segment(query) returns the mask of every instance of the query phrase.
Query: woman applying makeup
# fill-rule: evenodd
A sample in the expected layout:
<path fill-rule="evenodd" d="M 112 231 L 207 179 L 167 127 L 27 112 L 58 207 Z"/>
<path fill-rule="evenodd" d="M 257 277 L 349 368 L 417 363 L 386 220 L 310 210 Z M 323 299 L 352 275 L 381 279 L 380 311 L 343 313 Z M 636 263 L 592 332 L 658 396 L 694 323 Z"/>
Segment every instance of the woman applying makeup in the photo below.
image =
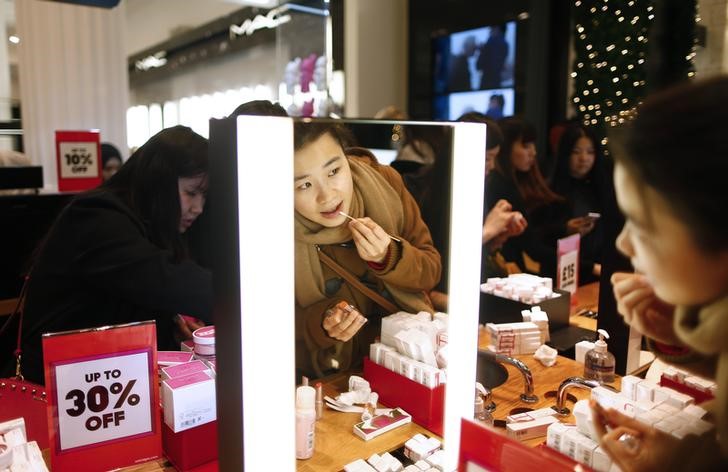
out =
<path fill-rule="evenodd" d="M 379 333 L 380 318 L 391 313 L 337 273 L 324 259 L 329 258 L 396 308 L 412 313 L 434 311 L 426 294 L 439 281 L 441 269 L 440 257 L 433 245 L 429 231 L 421 218 L 417 204 L 407 191 L 399 174 L 391 167 L 379 165 L 368 151 L 358 148 L 344 149 L 337 126 L 323 123 L 296 123 L 294 130 L 294 182 L 297 369 L 303 375 L 319 377 L 332 370 L 342 370 L 357 365 L 368 352 L 369 345 Z"/>
<path fill-rule="evenodd" d="M 630 258 L 637 274 L 614 273 L 612 282 L 618 308 L 626 322 L 647 336 L 652 350 L 666 362 L 716 380 L 718 387 L 715 399 L 704 406 L 711 414 L 717 430 L 698 436 L 690 434 L 680 439 L 616 412 L 594 405 L 597 430 L 601 433 L 601 444 L 622 471 L 682 470 L 728 470 L 728 285 L 728 221 L 725 216 L 728 200 L 725 182 L 728 169 L 728 77 L 718 77 L 706 81 L 687 83 L 649 98 L 640 106 L 636 119 L 626 128 L 626 135 L 614 137 L 615 174 L 614 179 L 618 203 L 627 221 L 617 241 L 617 248 Z"/>

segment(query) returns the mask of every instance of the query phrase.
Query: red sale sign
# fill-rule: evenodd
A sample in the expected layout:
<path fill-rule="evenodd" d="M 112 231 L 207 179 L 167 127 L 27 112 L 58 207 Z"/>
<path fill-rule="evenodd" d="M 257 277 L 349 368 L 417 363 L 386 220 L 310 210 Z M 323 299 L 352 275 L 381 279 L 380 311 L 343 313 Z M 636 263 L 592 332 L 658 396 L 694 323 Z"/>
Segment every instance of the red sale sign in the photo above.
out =
<path fill-rule="evenodd" d="M 102 171 L 100 145 L 100 134 L 98 130 L 89 130 L 87 131 L 56 131 L 57 170 L 59 191 L 78 191 L 90 189 L 99 185 L 102 181 L 101 172 Z"/>
<path fill-rule="evenodd" d="M 49 395 L 48 423 L 50 427 L 51 459 L 53 470 L 109 470 L 155 459 L 162 455 L 159 404 L 159 390 L 156 371 L 156 329 L 153 321 L 42 335 L 46 385 Z"/>
<path fill-rule="evenodd" d="M 556 287 L 561 290 L 567 291 L 574 295 L 578 286 L 579 264 L 580 236 L 578 233 L 558 240 L 557 245 L 557 282 Z"/>

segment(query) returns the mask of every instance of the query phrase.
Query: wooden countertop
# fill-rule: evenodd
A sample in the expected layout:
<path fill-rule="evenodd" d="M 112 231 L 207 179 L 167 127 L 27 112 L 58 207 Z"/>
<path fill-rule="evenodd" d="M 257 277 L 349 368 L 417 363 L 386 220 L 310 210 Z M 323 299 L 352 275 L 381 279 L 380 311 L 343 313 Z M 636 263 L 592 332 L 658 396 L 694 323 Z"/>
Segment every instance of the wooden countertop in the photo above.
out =
<path fill-rule="evenodd" d="M 360 458 L 366 459 L 374 453 L 380 453 L 396 449 L 417 432 L 430 436 L 437 436 L 414 423 L 391 431 L 370 441 L 364 441 L 352 434 L 352 426 L 360 421 L 359 415 L 338 412 L 325 407 L 323 419 L 317 422 L 316 431 L 316 446 L 314 455 L 311 459 L 298 461 L 298 471 L 340 470 L 348 463 Z M 494 418 L 504 420 L 514 408 L 524 407 L 535 409 L 550 407 L 556 404 L 556 391 L 560 383 L 568 377 L 583 375 L 583 365 L 571 359 L 559 356 L 555 365 L 551 367 L 545 367 L 531 355 L 515 356 L 527 365 L 531 371 L 534 383 L 534 393 L 540 398 L 536 404 L 526 404 L 519 399 L 524 389 L 524 380 L 519 370 L 510 365 L 505 365 L 508 372 L 508 378 L 504 384 L 493 389 L 493 400 L 496 404 L 496 409 L 493 413 Z M 587 310 L 596 310 L 598 303 L 599 286 L 595 283 L 580 287 L 570 311 L 572 324 L 589 329 L 596 329 L 596 319 L 578 315 Z M 324 394 L 334 397 L 339 393 L 348 389 L 348 374 L 339 374 L 324 380 Z M 578 399 L 589 399 L 590 391 L 574 388 L 568 391 Z M 484 328 L 480 334 L 480 347 L 484 348 L 488 345 Z M 524 443 L 533 446 L 543 443 L 545 438 L 537 438 Z M 575 421 L 573 414 L 560 420 L 571 424 Z M 567 406 L 571 409 L 574 405 L 567 401 Z M 505 433 L 505 429 L 499 427 L 497 430 Z"/>
<path fill-rule="evenodd" d="M 311 459 L 297 461 L 297 471 L 340 471 L 347 464 L 361 458 L 366 459 L 375 453 L 379 454 L 397 449 L 405 442 L 417 433 L 440 438 L 414 422 L 400 427 L 367 441 L 355 436 L 352 430 L 354 424 L 361 422 L 360 414 L 339 412 L 324 406 L 323 416 L 316 424 L 315 451 Z M 348 391 L 348 379 L 351 373 L 342 373 L 324 379 L 323 386 L 324 394 L 333 397 L 344 391 Z"/>
<path fill-rule="evenodd" d="M 581 316 L 582 313 L 589 311 L 598 312 L 599 290 L 599 282 L 589 284 L 579 287 L 576 293 L 572 298 L 572 304 L 570 310 L 570 324 L 584 328 L 596 331 L 597 319 L 585 316 Z"/>
<path fill-rule="evenodd" d="M 510 365 L 504 365 L 508 372 L 508 378 L 505 383 L 492 389 L 492 399 L 496 404 L 496 408 L 493 414 L 495 420 L 505 420 L 507 416 L 511 414 L 514 408 L 524 408 L 537 409 L 549 407 L 556 405 L 556 392 L 562 381 L 569 377 L 578 376 L 583 376 L 584 366 L 569 358 L 558 356 L 556 364 L 550 367 L 545 367 L 531 355 L 514 356 L 525 363 L 531 371 L 534 384 L 534 394 L 538 396 L 538 402 L 531 404 L 520 401 L 520 395 L 524 390 L 524 380 L 518 369 Z M 590 392 L 584 389 L 572 388 L 567 391 L 579 400 L 590 398 Z M 541 444 L 546 438 L 536 438 L 523 443 L 533 446 Z M 575 417 L 571 414 L 559 420 L 565 423 L 575 423 Z M 480 346 L 484 349 L 487 344 L 485 337 L 481 336 Z M 612 385 L 620 389 L 620 378 L 618 377 Z M 574 403 L 567 401 L 566 406 L 571 410 Z M 498 431 L 505 433 L 505 429 L 497 428 Z"/>
<path fill-rule="evenodd" d="M 306 472 L 333 471 L 342 470 L 346 464 L 360 458 L 366 459 L 374 453 L 381 453 L 399 448 L 407 440 L 417 433 L 440 438 L 424 428 L 414 423 L 401 427 L 368 441 L 364 441 L 352 433 L 352 426 L 360 421 L 359 414 L 338 412 L 324 407 L 323 418 L 316 423 L 315 453 L 311 459 L 297 461 L 297 470 Z M 496 409 L 493 413 L 494 419 L 503 420 L 516 408 L 525 407 L 535 409 L 553 406 L 556 402 L 555 394 L 559 384 L 567 377 L 583 375 L 583 366 L 573 360 L 559 356 L 556 365 L 546 368 L 531 355 L 515 356 L 527 365 L 532 372 L 534 383 L 534 393 L 540 398 L 536 404 L 526 404 L 519 399 L 525 385 L 521 373 L 513 366 L 505 365 L 509 375 L 505 383 L 493 389 L 493 400 L 496 404 Z M 335 396 L 339 393 L 348 389 L 347 385 L 349 373 L 326 378 L 323 385 L 324 395 Z M 162 471 L 168 472 L 176 470 L 165 460 L 158 460 L 141 465 L 124 469 L 125 472 L 141 472 Z M 575 388 L 567 391 L 578 399 L 589 398 L 589 391 Z M 542 437 L 523 442 L 530 446 L 536 446 L 544 442 L 546 438 Z M 574 415 L 570 415 L 560 420 L 566 423 L 575 423 Z M 505 434 L 505 428 L 496 428 L 500 433 Z M 567 406 L 573 409 L 573 403 L 567 401 Z M 613 386 L 619 388 L 619 378 Z M 548 396 L 549 392 L 553 392 L 553 397 Z"/>
<path fill-rule="evenodd" d="M 352 426 L 360 421 L 360 414 L 339 412 L 324 407 L 323 418 L 316 423 L 315 453 L 311 459 L 297 461 L 297 471 L 341 471 L 345 465 L 357 459 L 366 459 L 374 453 L 381 453 L 399 448 L 407 440 L 417 433 L 438 437 L 414 422 L 366 442 L 352 433 Z M 493 389 L 492 393 L 496 408 L 493 413 L 494 419 L 503 420 L 516 408 L 538 409 L 556 405 L 556 391 L 560 383 L 568 377 L 583 375 L 583 365 L 571 359 L 559 356 L 556 365 L 546 368 L 531 355 L 515 356 L 527 365 L 531 371 L 534 383 L 534 393 L 540 398 L 536 404 L 526 404 L 519 399 L 524 387 L 523 377 L 515 367 L 507 364 L 508 378 L 505 383 Z M 596 283 L 580 287 L 570 311 L 572 324 L 592 330 L 596 329 L 596 319 L 578 315 L 587 310 L 597 310 L 599 287 Z M 335 396 L 348 389 L 348 378 L 351 373 L 342 373 L 323 379 L 324 395 Z M 123 470 L 127 472 L 170 471 L 176 470 L 166 461 L 160 460 Z M 578 399 L 588 399 L 590 391 L 574 388 L 568 392 Z M 543 443 L 546 438 L 536 438 L 523 443 L 533 446 Z M 480 333 L 480 348 L 487 346 L 487 339 Z M 574 423 L 573 414 L 560 420 L 567 423 Z M 617 389 L 620 385 L 618 378 L 614 385 Z M 495 429 L 505 434 L 505 428 Z M 571 409 L 573 404 L 567 401 L 567 406 Z"/>
<path fill-rule="evenodd" d="M 522 375 L 513 365 L 504 365 L 508 372 L 508 378 L 504 384 L 493 389 L 493 400 L 496 404 L 496 409 L 493 414 L 495 420 L 504 420 L 510 414 L 514 408 L 525 408 L 537 409 L 554 406 L 556 402 L 556 392 L 561 382 L 570 376 L 583 376 L 583 365 L 570 358 L 558 356 L 556 364 L 551 367 L 545 367 L 531 355 L 514 356 L 525 363 L 531 371 L 534 383 L 534 392 L 538 397 L 538 402 L 531 404 L 526 404 L 520 400 L 520 395 L 524 390 L 524 383 Z M 598 282 L 579 287 L 576 294 L 573 298 L 574 302 L 570 309 L 570 324 L 596 331 L 596 319 L 580 315 L 588 310 L 598 312 L 599 286 Z M 589 398 L 591 392 L 581 389 L 573 388 L 567 391 L 579 400 Z M 484 328 L 479 335 L 479 347 L 484 350 L 487 346 L 487 338 Z M 545 438 L 536 438 L 523 443 L 533 446 L 541 444 Z M 575 423 L 575 418 L 571 415 L 559 419 L 566 423 Z M 572 410 L 573 404 L 567 401 L 567 406 Z M 619 378 L 613 386 L 619 388 Z M 505 434 L 505 429 L 497 429 Z"/>

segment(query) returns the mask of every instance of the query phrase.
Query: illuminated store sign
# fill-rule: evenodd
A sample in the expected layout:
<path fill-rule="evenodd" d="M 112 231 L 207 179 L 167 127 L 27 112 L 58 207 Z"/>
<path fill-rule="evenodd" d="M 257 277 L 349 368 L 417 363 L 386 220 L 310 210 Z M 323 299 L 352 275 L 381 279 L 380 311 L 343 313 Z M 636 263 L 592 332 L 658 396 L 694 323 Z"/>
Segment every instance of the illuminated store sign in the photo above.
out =
<path fill-rule="evenodd" d="M 234 24 L 229 26 L 229 31 L 230 39 L 235 39 L 235 37 L 245 35 L 249 36 L 259 29 L 267 28 L 272 29 L 288 22 L 291 20 L 291 16 L 287 14 L 279 16 L 282 10 L 280 9 L 275 9 L 268 12 L 265 16 L 261 15 L 257 15 L 252 19 L 247 19 L 239 25 Z"/>

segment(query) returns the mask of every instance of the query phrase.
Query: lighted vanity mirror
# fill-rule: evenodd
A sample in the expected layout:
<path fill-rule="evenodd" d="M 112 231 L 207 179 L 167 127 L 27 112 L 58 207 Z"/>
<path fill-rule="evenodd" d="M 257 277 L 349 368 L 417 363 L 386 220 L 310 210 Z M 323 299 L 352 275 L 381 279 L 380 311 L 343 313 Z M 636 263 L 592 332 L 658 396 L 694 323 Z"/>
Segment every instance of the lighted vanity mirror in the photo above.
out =
<path fill-rule="evenodd" d="M 435 147 L 438 179 L 428 189 L 438 204 L 432 232 L 437 244 L 443 247 L 447 283 L 439 287 L 447 294 L 449 353 L 444 405 L 445 470 L 456 470 L 461 417 L 472 418 L 476 364 L 485 143 L 485 125 L 465 123 L 435 123 L 332 120 L 298 120 L 287 118 L 241 116 L 236 119 L 212 120 L 210 130 L 210 187 L 208 215 L 212 223 L 216 255 L 212 258 L 216 296 L 217 353 L 219 365 L 217 383 L 220 441 L 220 466 L 226 470 L 295 470 L 294 392 L 296 384 L 296 303 L 300 295 L 295 286 L 296 263 L 311 264 L 311 259 L 302 257 L 300 244 L 294 244 L 295 225 L 294 204 L 295 193 L 316 186 L 316 179 L 334 178 L 343 169 L 335 170 L 336 153 L 324 148 L 323 173 L 302 170 L 294 165 L 294 132 L 332 124 L 343 125 L 349 130 L 340 136 L 343 146 L 356 145 L 370 150 L 381 163 L 392 161 L 403 132 L 440 139 Z M 347 444 L 362 445 L 362 454 L 350 460 L 371 456 L 365 445 L 371 444 L 340 430 L 335 442 L 343 450 Z M 348 225 L 346 217 L 338 221 L 339 201 L 333 198 L 332 208 L 310 219 L 328 218 L 341 226 Z M 387 234 L 398 239 L 406 229 L 385 225 Z M 366 314 L 373 326 L 378 323 L 379 313 Z M 399 243 L 405 252 L 413 250 L 406 240 Z M 322 445 L 332 438 L 316 438 Z M 335 294 L 337 287 L 321 288 Z"/>

